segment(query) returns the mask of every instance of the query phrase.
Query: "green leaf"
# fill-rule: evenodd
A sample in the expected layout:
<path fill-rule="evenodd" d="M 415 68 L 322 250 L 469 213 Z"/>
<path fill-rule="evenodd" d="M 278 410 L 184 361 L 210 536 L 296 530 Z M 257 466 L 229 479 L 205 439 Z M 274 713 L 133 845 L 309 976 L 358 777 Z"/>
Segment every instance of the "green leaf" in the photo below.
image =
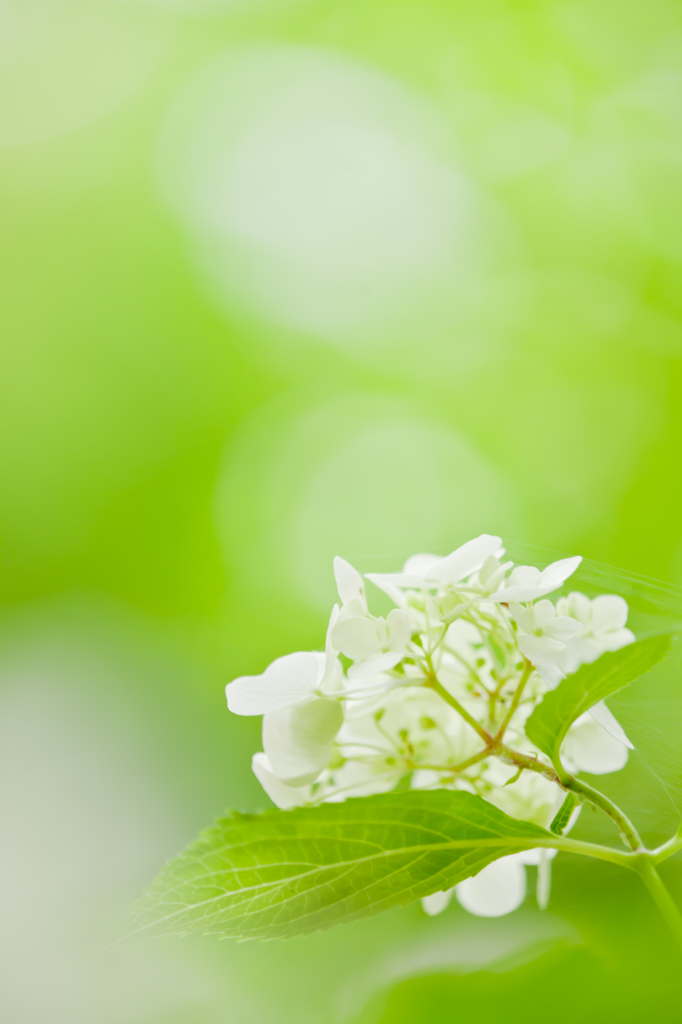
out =
<path fill-rule="evenodd" d="M 559 755 L 561 744 L 570 726 L 578 717 L 600 701 L 637 679 L 652 668 L 666 656 L 673 640 L 666 634 L 641 640 L 618 651 L 606 653 L 593 663 L 581 666 L 577 672 L 563 680 L 554 691 L 549 692 L 533 712 L 526 723 L 526 735 L 537 747 L 550 757 L 553 763 L 560 766 Z"/>
<path fill-rule="evenodd" d="M 556 837 L 534 824 L 518 821 L 470 793 L 443 790 L 392 793 L 284 811 L 273 810 L 254 815 L 234 813 L 220 820 L 167 866 L 132 911 L 132 922 L 125 927 L 126 935 L 200 933 L 242 938 L 288 937 L 313 932 L 341 921 L 347 922 L 452 887 L 499 857 L 556 841 Z"/>
<path fill-rule="evenodd" d="M 573 793 L 569 792 L 551 823 L 549 827 L 551 832 L 559 835 L 563 834 L 569 822 L 574 809 L 578 806 L 579 801 Z"/>

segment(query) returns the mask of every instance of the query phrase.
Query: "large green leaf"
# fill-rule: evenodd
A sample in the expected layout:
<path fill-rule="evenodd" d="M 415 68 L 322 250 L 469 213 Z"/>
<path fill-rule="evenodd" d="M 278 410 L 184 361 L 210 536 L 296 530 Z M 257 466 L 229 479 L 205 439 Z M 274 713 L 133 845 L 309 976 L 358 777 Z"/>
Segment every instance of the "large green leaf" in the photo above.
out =
<path fill-rule="evenodd" d="M 557 688 L 546 695 L 544 699 L 535 709 L 526 723 L 526 734 L 531 741 L 557 764 L 562 741 L 571 725 L 578 717 L 597 703 L 637 679 L 652 668 L 666 656 L 673 639 L 666 634 L 641 640 L 618 651 L 606 653 L 593 663 L 581 666 L 577 671 L 562 681 Z"/>
<path fill-rule="evenodd" d="M 183 934 L 194 931 L 243 938 L 287 937 L 312 932 L 342 921 L 350 921 L 453 886 L 501 856 L 527 849 L 557 838 L 538 826 L 513 819 L 479 797 L 469 793 L 440 790 L 398 792 L 303 808 L 252 815 L 234 813 L 220 820 L 167 866 L 132 911 L 132 921 L 126 933 Z"/>

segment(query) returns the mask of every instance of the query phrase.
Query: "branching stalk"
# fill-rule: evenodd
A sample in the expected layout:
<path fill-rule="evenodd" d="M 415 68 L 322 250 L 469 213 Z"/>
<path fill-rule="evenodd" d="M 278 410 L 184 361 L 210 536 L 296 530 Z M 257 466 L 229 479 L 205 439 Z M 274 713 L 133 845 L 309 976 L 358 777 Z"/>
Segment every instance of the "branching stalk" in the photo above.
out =
<path fill-rule="evenodd" d="M 658 864 L 672 856 L 682 849 L 682 837 L 678 834 L 652 852 L 654 863 Z"/>
<path fill-rule="evenodd" d="M 619 829 L 624 842 L 635 852 L 643 851 L 645 847 L 635 827 L 623 811 L 603 794 L 585 782 L 568 775 L 562 779 L 561 783 L 565 788 L 583 796 L 607 814 L 615 823 Z"/>
<path fill-rule="evenodd" d="M 516 751 L 502 742 L 505 731 L 519 705 L 527 682 L 534 667 L 526 658 L 523 672 L 510 705 L 496 734 L 489 733 L 437 679 L 430 656 L 427 656 L 428 669 L 426 683 L 468 723 L 482 739 L 485 745 L 483 749 L 449 771 L 459 772 L 488 756 L 496 756 L 522 770 L 529 770 L 542 775 L 564 789 L 575 793 L 603 811 L 618 827 L 622 839 L 630 852 L 624 852 L 564 837 L 549 841 L 537 840 L 539 845 L 604 860 L 637 871 L 666 921 L 678 944 L 682 949 L 682 914 L 664 884 L 655 866 L 682 849 L 682 835 L 678 834 L 656 850 L 650 851 L 646 849 L 636 828 L 624 812 L 606 796 L 585 782 L 567 773 L 559 761 L 554 768 L 546 764 L 537 757 Z"/>
<path fill-rule="evenodd" d="M 620 808 L 603 794 L 586 783 L 562 771 L 561 776 L 557 771 L 534 756 L 516 751 L 501 742 L 501 737 L 519 702 L 526 683 L 533 669 L 532 664 L 525 658 L 526 664 L 512 702 L 512 706 L 496 735 L 491 735 L 439 682 L 430 663 L 427 684 L 433 689 L 472 726 L 485 743 L 485 749 L 457 768 L 458 772 L 488 755 L 499 756 L 508 763 L 542 775 L 564 789 L 573 791 L 599 808 L 611 818 L 617 826 L 625 844 L 634 852 L 644 851 L 645 847 L 634 825 Z"/>
<path fill-rule="evenodd" d="M 503 720 L 495 737 L 496 741 L 501 742 L 507 727 L 518 707 L 526 684 L 533 670 L 533 666 L 529 660 L 524 657 L 524 669 L 515 692 L 510 706 Z"/>
<path fill-rule="evenodd" d="M 431 670 L 428 675 L 426 685 L 436 691 L 446 703 L 450 704 L 460 715 L 478 734 L 489 748 L 492 743 L 493 738 L 476 720 L 442 685 Z"/>
<path fill-rule="evenodd" d="M 663 882 L 649 854 L 637 859 L 637 870 L 680 946 L 682 949 L 682 915 Z"/>

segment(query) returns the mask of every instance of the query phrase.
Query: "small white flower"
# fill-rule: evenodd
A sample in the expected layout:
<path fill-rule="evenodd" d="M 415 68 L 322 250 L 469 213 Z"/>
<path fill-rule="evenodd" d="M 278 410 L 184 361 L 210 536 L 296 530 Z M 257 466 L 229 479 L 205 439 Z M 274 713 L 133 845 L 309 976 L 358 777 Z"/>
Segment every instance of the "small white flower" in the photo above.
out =
<path fill-rule="evenodd" d="M 446 907 L 453 893 L 465 910 L 478 916 L 501 917 L 515 910 L 526 899 L 526 866 L 530 865 L 538 867 L 536 898 L 542 910 L 548 905 L 551 882 L 551 860 L 558 851 L 550 849 L 536 848 L 497 859 L 472 878 L 467 879 L 448 892 L 435 894 L 422 901 L 422 905 L 428 914 L 440 913 Z M 491 758 L 482 776 L 489 784 L 488 790 L 483 793 L 485 799 L 515 819 L 534 823 L 547 829 L 563 801 L 564 795 L 551 781 L 537 773 L 526 771 L 512 783 L 516 768 Z M 567 834 L 577 819 L 579 806 L 563 834 Z"/>
<path fill-rule="evenodd" d="M 541 571 L 531 566 L 517 566 L 512 572 L 504 587 L 490 595 L 490 600 L 508 603 L 533 601 L 543 597 L 562 586 L 566 579 L 574 573 L 582 560 L 582 556 L 575 556 L 554 562 Z"/>
<path fill-rule="evenodd" d="M 332 772 L 333 784 L 331 779 L 325 791 L 324 802 L 341 802 L 349 798 L 373 795 L 393 790 L 404 773 L 404 769 L 390 753 L 384 754 L 378 753 L 372 756 L 366 756 L 361 760 L 349 760 Z"/>
<path fill-rule="evenodd" d="M 603 716 L 603 711 L 598 711 L 596 716 L 594 708 L 579 717 L 570 728 L 562 744 L 562 757 L 567 768 L 571 771 L 583 771 L 593 774 L 605 774 L 620 770 L 624 767 L 628 760 L 628 747 L 632 745 L 615 719 L 604 705 L 601 705 L 616 725 L 615 730 L 611 727 L 608 732 L 598 719 Z M 616 730 L 620 731 L 622 738 L 613 735 Z"/>
<path fill-rule="evenodd" d="M 265 792 L 277 807 L 285 809 L 306 804 L 311 798 L 311 787 L 307 785 L 299 788 L 285 785 L 274 774 L 267 756 L 263 752 L 252 755 L 252 770 Z"/>
<path fill-rule="evenodd" d="M 622 597 L 615 595 L 601 595 L 592 600 L 578 592 L 572 592 L 566 597 L 560 598 L 557 602 L 558 615 L 573 617 L 582 626 L 581 631 L 569 643 L 563 661 L 564 670 L 568 673 L 572 673 L 582 664 L 591 663 L 608 651 L 616 651 L 634 642 L 636 637 L 626 626 L 628 614 L 628 604 Z"/>
<path fill-rule="evenodd" d="M 514 854 L 499 859 L 486 866 L 478 874 L 459 883 L 455 888 L 456 898 L 463 908 L 476 916 L 493 917 L 503 916 L 516 910 L 525 899 L 527 884 L 526 873 L 523 860 L 523 854 Z"/>
<path fill-rule="evenodd" d="M 344 720 L 343 710 L 338 700 L 312 697 L 304 706 L 288 707 L 264 714 L 263 722 L 263 746 L 272 770 L 279 780 L 290 786 L 299 787 L 314 782 L 329 762 L 334 739 Z"/>
<path fill-rule="evenodd" d="M 343 558 L 336 556 L 333 561 L 334 573 L 339 595 L 343 607 L 354 601 L 359 602 L 362 608 L 367 612 L 367 606 L 364 582 L 363 578 L 359 572 Z"/>
<path fill-rule="evenodd" d="M 605 701 L 601 701 L 588 710 L 588 714 L 614 739 L 623 744 L 630 749 L 634 749 L 634 746 L 628 738 L 620 724 L 604 702 Z"/>
<path fill-rule="evenodd" d="M 406 562 L 402 573 L 382 574 L 367 574 L 367 578 L 391 596 L 398 589 L 432 589 L 442 587 L 455 587 L 472 574 L 481 568 L 489 557 L 502 554 L 502 542 L 500 537 L 483 534 L 469 541 L 445 557 L 427 554 L 414 555 Z"/>
<path fill-rule="evenodd" d="M 338 689 L 340 668 L 336 654 L 332 646 L 331 635 L 339 611 L 336 605 L 332 612 L 327 633 L 325 652 L 297 652 L 278 658 L 260 675 L 240 677 L 227 684 L 225 691 L 229 710 L 236 714 L 249 716 L 263 714 L 306 703 L 315 694 L 321 696 L 327 692 L 333 692 Z"/>
<path fill-rule="evenodd" d="M 399 663 L 405 654 L 412 630 L 409 617 L 405 611 L 393 609 L 385 620 L 380 617 L 376 619 L 360 614 L 341 614 L 332 630 L 332 642 L 335 648 L 340 651 L 355 662 L 348 672 L 349 678 L 365 678 L 389 670 Z M 343 611 L 356 610 L 352 607 L 357 602 L 352 602 Z"/>
<path fill-rule="evenodd" d="M 469 582 L 469 586 L 457 588 L 465 592 L 469 591 L 478 595 L 488 597 L 497 591 L 504 578 L 506 571 L 512 567 L 512 562 L 501 563 L 497 555 L 489 555 L 478 572 Z"/>
<path fill-rule="evenodd" d="M 511 602 L 510 612 L 519 629 L 517 640 L 519 650 L 538 670 L 548 684 L 554 686 L 565 676 L 561 664 L 569 640 L 580 632 L 581 626 L 575 619 L 567 616 L 558 616 L 554 605 L 548 600 L 541 600 L 527 609 L 518 604 Z"/>
<path fill-rule="evenodd" d="M 538 867 L 537 899 L 541 909 L 545 909 L 548 902 L 551 873 L 551 861 L 558 851 L 551 849 L 538 848 L 499 858 L 488 865 L 475 875 L 461 882 L 452 889 L 436 893 L 422 899 L 422 907 L 428 915 L 433 916 L 445 910 L 454 894 L 462 907 L 468 912 L 476 916 L 491 917 L 503 916 L 516 910 L 525 900 L 527 888 L 526 864 Z"/>
<path fill-rule="evenodd" d="M 452 888 L 447 890 L 439 891 L 422 898 L 421 903 L 422 908 L 427 915 L 431 916 L 435 916 L 443 912 L 450 903 L 454 890 Z"/>
<path fill-rule="evenodd" d="M 263 751 L 253 757 L 253 771 L 274 803 L 283 808 L 388 792 L 408 783 L 412 789 L 452 788 L 478 794 L 514 819 L 548 827 L 563 800 L 563 791 L 541 772 L 523 771 L 484 750 L 467 714 L 489 731 L 499 727 L 522 672 L 524 657 L 535 667 L 505 728 L 510 747 L 539 757 L 525 732 L 525 723 L 540 699 L 568 673 L 635 640 L 626 626 L 627 605 L 621 597 L 603 595 L 592 601 L 576 591 L 554 604 L 545 596 L 560 587 L 580 563 L 580 558 L 561 559 L 544 570 L 523 566 L 501 563 L 501 538 L 483 534 L 443 558 L 423 553 L 407 560 L 402 573 L 367 576 L 392 597 L 397 606 L 384 620 L 369 614 L 363 578 L 345 559 L 334 559 L 334 570 L 342 608 L 332 610 L 324 652 L 299 652 L 276 660 L 261 675 L 237 678 L 226 687 L 229 709 L 239 714 L 263 714 Z M 471 914 L 494 917 L 514 911 L 526 896 L 526 865 L 537 866 L 537 903 L 544 908 L 549 901 L 552 850 L 540 848 L 502 857 L 454 888 L 423 899 L 426 913 L 440 913 L 454 895 Z M 627 761 L 630 742 L 606 704 L 601 701 L 573 723 L 564 740 L 562 752 L 567 769 L 600 774 L 621 769 Z M 425 663 L 464 710 L 464 718 L 434 691 L 425 686 Z M 338 652 L 354 661 L 345 679 Z"/>

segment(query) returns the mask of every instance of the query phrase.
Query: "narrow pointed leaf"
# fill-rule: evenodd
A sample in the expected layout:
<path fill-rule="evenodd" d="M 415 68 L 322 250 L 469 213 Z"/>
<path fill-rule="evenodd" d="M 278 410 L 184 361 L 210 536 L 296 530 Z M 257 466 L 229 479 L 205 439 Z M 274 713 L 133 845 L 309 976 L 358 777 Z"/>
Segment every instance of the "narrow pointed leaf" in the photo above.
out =
<path fill-rule="evenodd" d="M 664 658 L 670 647 L 672 640 L 667 634 L 641 640 L 618 651 L 606 653 L 593 663 L 581 666 L 576 672 L 562 681 L 555 690 L 549 692 L 533 712 L 526 723 L 526 734 L 531 741 L 557 764 L 561 744 L 572 723 L 595 704 L 642 676 Z"/>
<path fill-rule="evenodd" d="M 575 795 L 571 792 L 569 792 L 563 802 L 559 810 L 552 821 L 549 827 L 550 831 L 561 836 L 564 832 L 576 807 L 578 806 L 579 802 Z"/>
<path fill-rule="evenodd" d="M 207 830 L 185 852 L 170 862 L 133 910 L 125 935 L 200 933 L 242 938 L 275 938 L 310 933 L 343 921 L 350 921 L 452 887 L 499 857 L 541 845 L 552 845 L 557 838 L 538 826 L 513 819 L 479 797 L 465 792 L 398 792 L 305 808 L 250 815 L 232 813 Z"/>

